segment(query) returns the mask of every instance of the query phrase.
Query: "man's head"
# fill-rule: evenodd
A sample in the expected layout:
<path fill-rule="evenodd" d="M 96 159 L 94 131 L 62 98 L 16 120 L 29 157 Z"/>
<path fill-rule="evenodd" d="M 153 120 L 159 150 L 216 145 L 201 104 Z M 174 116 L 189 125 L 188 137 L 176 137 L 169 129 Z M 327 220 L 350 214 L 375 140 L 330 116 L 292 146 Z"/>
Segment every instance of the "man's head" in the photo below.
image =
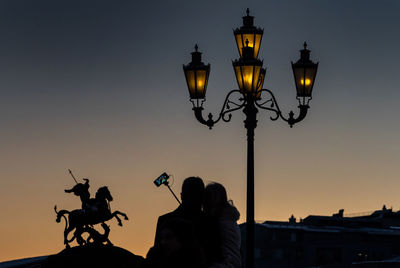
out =
<path fill-rule="evenodd" d="M 184 180 L 184 181 L 182 185 L 182 190 L 181 195 L 182 203 L 197 205 L 201 205 L 203 201 L 204 189 L 205 187 L 203 182 L 201 178 L 199 177 L 189 177 Z"/>

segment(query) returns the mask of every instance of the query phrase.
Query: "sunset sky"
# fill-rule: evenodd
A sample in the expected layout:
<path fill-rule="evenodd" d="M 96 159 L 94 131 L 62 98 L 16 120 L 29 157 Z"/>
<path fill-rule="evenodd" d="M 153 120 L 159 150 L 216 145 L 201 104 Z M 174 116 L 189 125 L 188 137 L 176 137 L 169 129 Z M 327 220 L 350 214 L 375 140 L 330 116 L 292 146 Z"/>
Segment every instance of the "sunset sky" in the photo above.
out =
<path fill-rule="evenodd" d="M 112 220 L 110 238 L 113 243 L 136 254 L 145 255 L 153 241 L 157 217 L 176 208 L 177 202 L 165 187 L 156 188 L 152 181 L 164 171 L 174 176 L 173 190 L 179 195 L 183 179 L 193 175 L 202 177 L 205 182 L 218 181 L 226 186 L 228 194 L 241 213 L 240 223 L 245 220 L 246 168 L 246 136 L 243 112 L 234 112 L 231 123 L 220 123 L 211 130 L 197 122 L 193 113 L 181 65 L 189 62 L 194 45 L 198 43 L 204 62 L 212 65 L 205 106 L 206 112 L 218 113 L 228 91 L 237 87 L 231 61 L 239 57 L 231 29 L 241 26 L 246 7 L 255 18 L 255 24 L 265 29 L 259 56 L 268 69 L 264 86 L 274 92 L 285 115 L 292 109 L 297 112 L 294 82 L 290 62 L 297 60 L 304 41 L 308 42 L 312 60 L 320 62 L 311 107 L 306 119 L 291 129 L 282 121 L 272 122 L 265 111 L 259 113 L 255 139 L 256 220 L 287 220 L 292 214 L 299 219 L 311 214 L 330 215 L 343 208 L 348 213 L 371 211 L 385 206 L 400 210 L 400 66 L 400 0 L 371 1 L 367 0 L 242 1 L 232 0 L 177 1 L 89 0 L 1 0 L 0 6 L 0 261 L 52 254 L 62 251 L 64 223 L 56 223 L 53 207 L 71 210 L 81 207 L 79 198 L 63 190 L 75 184 L 67 171 L 70 167 L 79 178 L 89 177 L 93 196 L 99 187 L 107 184 L 114 198 L 111 207 L 127 213 L 130 218 L 121 228 Z"/>

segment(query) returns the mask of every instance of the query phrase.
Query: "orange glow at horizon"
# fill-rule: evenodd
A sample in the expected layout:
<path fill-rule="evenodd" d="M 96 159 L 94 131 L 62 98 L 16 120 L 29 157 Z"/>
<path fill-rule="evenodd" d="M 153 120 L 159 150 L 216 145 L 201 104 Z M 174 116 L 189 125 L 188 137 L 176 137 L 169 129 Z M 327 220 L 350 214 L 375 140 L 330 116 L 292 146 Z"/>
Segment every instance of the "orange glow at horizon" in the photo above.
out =
<path fill-rule="evenodd" d="M 154 187 L 153 180 L 164 171 L 173 175 L 173 189 L 179 197 L 181 183 L 186 176 L 198 175 L 206 182 L 217 181 L 223 183 L 227 189 L 228 194 L 241 213 L 240 223 L 245 220 L 245 192 L 246 188 L 245 141 L 234 124 L 210 131 L 190 120 L 194 129 L 175 132 L 174 127 L 163 123 L 152 126 L 145 124 L 141 130 L 135 129 L 115 130 L 110 134 L 107 129 L 96 129 L 96 136 L 91 135 L 92 130 L 81 126 L 78 140 L 73 136 L 58 134 L 65 141 L 61 143 L 49 139 L 49 134 L 34 138 L 35 142 L 17 136 L 9 139 L 16 141 L 3 148 L 10 153 L 0 159 L 5 164 L 1 171 L 1 178 L 11 178 L 2 182 L 4 186 L 0 189 L 3 218 L 1 222 L 0 261 L 57 253 L 63 249 L 63 237 L 64 222 L 56 224 L 53 206 L 70 210 L 79 208 L 81 204 L 78 197 L 63 192 L 75 184 L 66 169 L 71 168 L 79 179 L 87 176 L 90 180 L 90 190 L 92 197 L 100 186 L 108 185 L 114 200 L 111 204 L 112 210 L 119 210 L 128 214 L 130 221 L 123 221 L 124 227 L 118 227 L 115 220 L 107 222 L 111 227 L 110 240 L 117 246 L 123 247 L 136 254 L 144 256 L 153 243 L 155 227 L 158 216 L 171 211 L 177 207 L 177 202 L 165 187 Z M 306 131 L 300 138 L 298 132 L 292 132 L 278 128 L 272 128 L 268 131 L 262 125 L 256 130 L 259 137 L 269 132 L 269 138 L 256 140 L 255 170 L 256 196 L 256 220 L 287 220 L 292 213 L 299 219 L 311 214 L 330 215 L 343 207 L 347 213 L 379 209 L 384 204 L 396 206 L 400 201 L 395 186 L 388 189 L 380 184 L 381 173 L 385 171 L 386 181 L 397 182 L 395 159 L 389 155 L 380 157 L 384 163 L 379 166 L 367 166 L 363 163 L 373 160 L 376 155 L 360 147 L 349 154 L 346 148 L 350 145 L 338 143 L 333 147 L 324 147 L 315 139 L 327 134 Z M 17 151 L 10 148 L 18 141 L 22 146 Z M 296 143 L 294 136 L 304 141 L 304 146 Z M 333 193 L 340 193 L 340 199 L 329 197 Z M 298 158 L 307 151 L 307 158 Z M 375 193 L 374 198 L 368 197 L 371 192 Z M 323 161 L 327 156 L 331 161 Z M 313 162 L 313 169 L 308 165 Z M 366 181 L 366 176 L 372 179 Z M 104 143 L 105 138 L 110 142 Z M 161 128 L 163 132 L 156 132 Z"/>

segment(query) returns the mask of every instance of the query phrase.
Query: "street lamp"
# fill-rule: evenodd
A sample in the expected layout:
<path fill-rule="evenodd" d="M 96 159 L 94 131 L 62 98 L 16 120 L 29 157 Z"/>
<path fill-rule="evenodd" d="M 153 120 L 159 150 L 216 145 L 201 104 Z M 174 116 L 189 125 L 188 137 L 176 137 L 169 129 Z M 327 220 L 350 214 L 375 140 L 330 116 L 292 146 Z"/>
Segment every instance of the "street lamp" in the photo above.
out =
<path fill-rule="evenodd" d="M 201 52 L 198 52 L 198 45 L 195 46 L 195 51 L 191 53 L 192 55 L 192 61 L 187 65 L 183 67 L 191 99 L 200 100 L 205 99 L 205 96 L 210 69 L 210 64 L 206 65 L 201 61 Z"/>
<path fill-rule="evenodd" d="M 292 62 L 292 66 L 297 92 L 297 96 L 302 104 L 305 105 L 305 100 L 309 101 L 311 97 L 312 91 L 314 84 L 315 79 L 318 66 L 318 63 L 313 63 L 310 59 L 310 50 L 307 49 L 307 44 L 305 41 L 304 45 L 304 49 L 300 51 L 301 55 L 300 59 L 295 63 Z"/>
<path fill-rule="evenodd" d="M 243 26 L 233 31 L 239 52 L 240 58 L 232 62 L 239 89 L 231 90 L 227 95 L 217 119 L 213 119 L 211 112 L 205 120 L 203 116 L 203 106 L 210 69 L 210 65 L 205 65 L 201 60 L 201 55 L 196 44 L 195 50 L 192 54 L 192 62 L 183 67 L 195 116 L 199 122 L 211 128 L 221 120 L 227 122 L 231 120 L 232 112 L 241 109 L 246 116 L 244 123 L 247 133 L 247 181 L 246 222 L 246 268 L 254 268 L 254 231 L 255 227 L 254 214 L 254 131 L 257 125 L 257 115 L 259 108 L 273 113 L 269 118 L 274 121 L 280 118 L 288 123 L 290 127 L 304 119 L 308 110 L 317 71 L 318 65 L 310 60 L 310 53 L 305 42 L 299 60 L 292 64 L 293 71 L 299 104 L 299 113 L 297 118 L 291 110 L 288 117 L 284 117 L 272 91 L 263 87 L 266 71 L 262 66 L 263 62 L 257 58 L 262 38 L 263 30 L 254 26 L 254 17 L 249 15 L 249 9 L 247 9 L 247 16 L 243 17 Z"/>

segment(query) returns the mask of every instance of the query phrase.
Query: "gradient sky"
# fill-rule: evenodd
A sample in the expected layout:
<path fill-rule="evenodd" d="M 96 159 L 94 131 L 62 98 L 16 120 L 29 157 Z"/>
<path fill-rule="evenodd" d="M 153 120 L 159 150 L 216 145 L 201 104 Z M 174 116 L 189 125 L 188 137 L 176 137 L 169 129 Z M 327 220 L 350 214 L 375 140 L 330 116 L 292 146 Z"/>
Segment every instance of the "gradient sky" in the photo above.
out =
<path fill-rule="evenodd" d="M 399 143 L 400 85 L 399 73 L 400 51 L 400 2 L 396 0 L 370 1 L 366 0 L 242 1 L 190 1 L 20 0 L 1 0 L 0 9 L 0 261 L 56 253 L 63 249 L 63 224 L 56 224 L 53 206 L 72 210 L 81 206 L 79 199 L 62 191 L 75 184 L 66 171 L 70 167 L 78 177 L 90 177 L 92 195 L 100 186 L 108 185 L 114 197 L 111 207 L 126 212 L 131 219 L 121 228 L 111 221 L 111 241 L 137 254 L 144 255 L 152 244 L 157 217 L 175 208 L 176 202 L 165 187 L 156 188 L 152 182 L 163 171 L 174 175 L 173 189 L 179 194 L 183 178 L 193 175 L 201 176 L 206 182 L 217 181 L 225 184 L 229 195 L 245 219 L 246 144 L 243 113 L 235 112 L 231 123 L 221 123 L 211 130 L 197 122 L 193 115 L 181 64 L 189 62 L 195 42 L 203 53 L 203 61 L 212 65 L 205 107 L 207 111 L 218 112 L 229 89 L 237 88 L 231 63 L 238 55 L 232 32 L 233 28 L 240 26 L 247 6 L 255 17 L 255 24 L 265 29 L 260 55 L 268 69 L 265 87 L 274 91 L 284 113 L 297 106 L 290 62 L 298 59 L 304 41 L 308 41 L 312 59 L 320 62 L 309 114 L 305 120 L 291 129 L 283 122 L 271 122 L 267 113 L 261 111 L 255 139 L 256 220 L 287 220 L 292 214 L 299 219 L 311 214 L 330 215 L 343 207 L 347 213 L 369 211 L 381 208 L 383 204 L 400 210 L 400 147 Z"/>

